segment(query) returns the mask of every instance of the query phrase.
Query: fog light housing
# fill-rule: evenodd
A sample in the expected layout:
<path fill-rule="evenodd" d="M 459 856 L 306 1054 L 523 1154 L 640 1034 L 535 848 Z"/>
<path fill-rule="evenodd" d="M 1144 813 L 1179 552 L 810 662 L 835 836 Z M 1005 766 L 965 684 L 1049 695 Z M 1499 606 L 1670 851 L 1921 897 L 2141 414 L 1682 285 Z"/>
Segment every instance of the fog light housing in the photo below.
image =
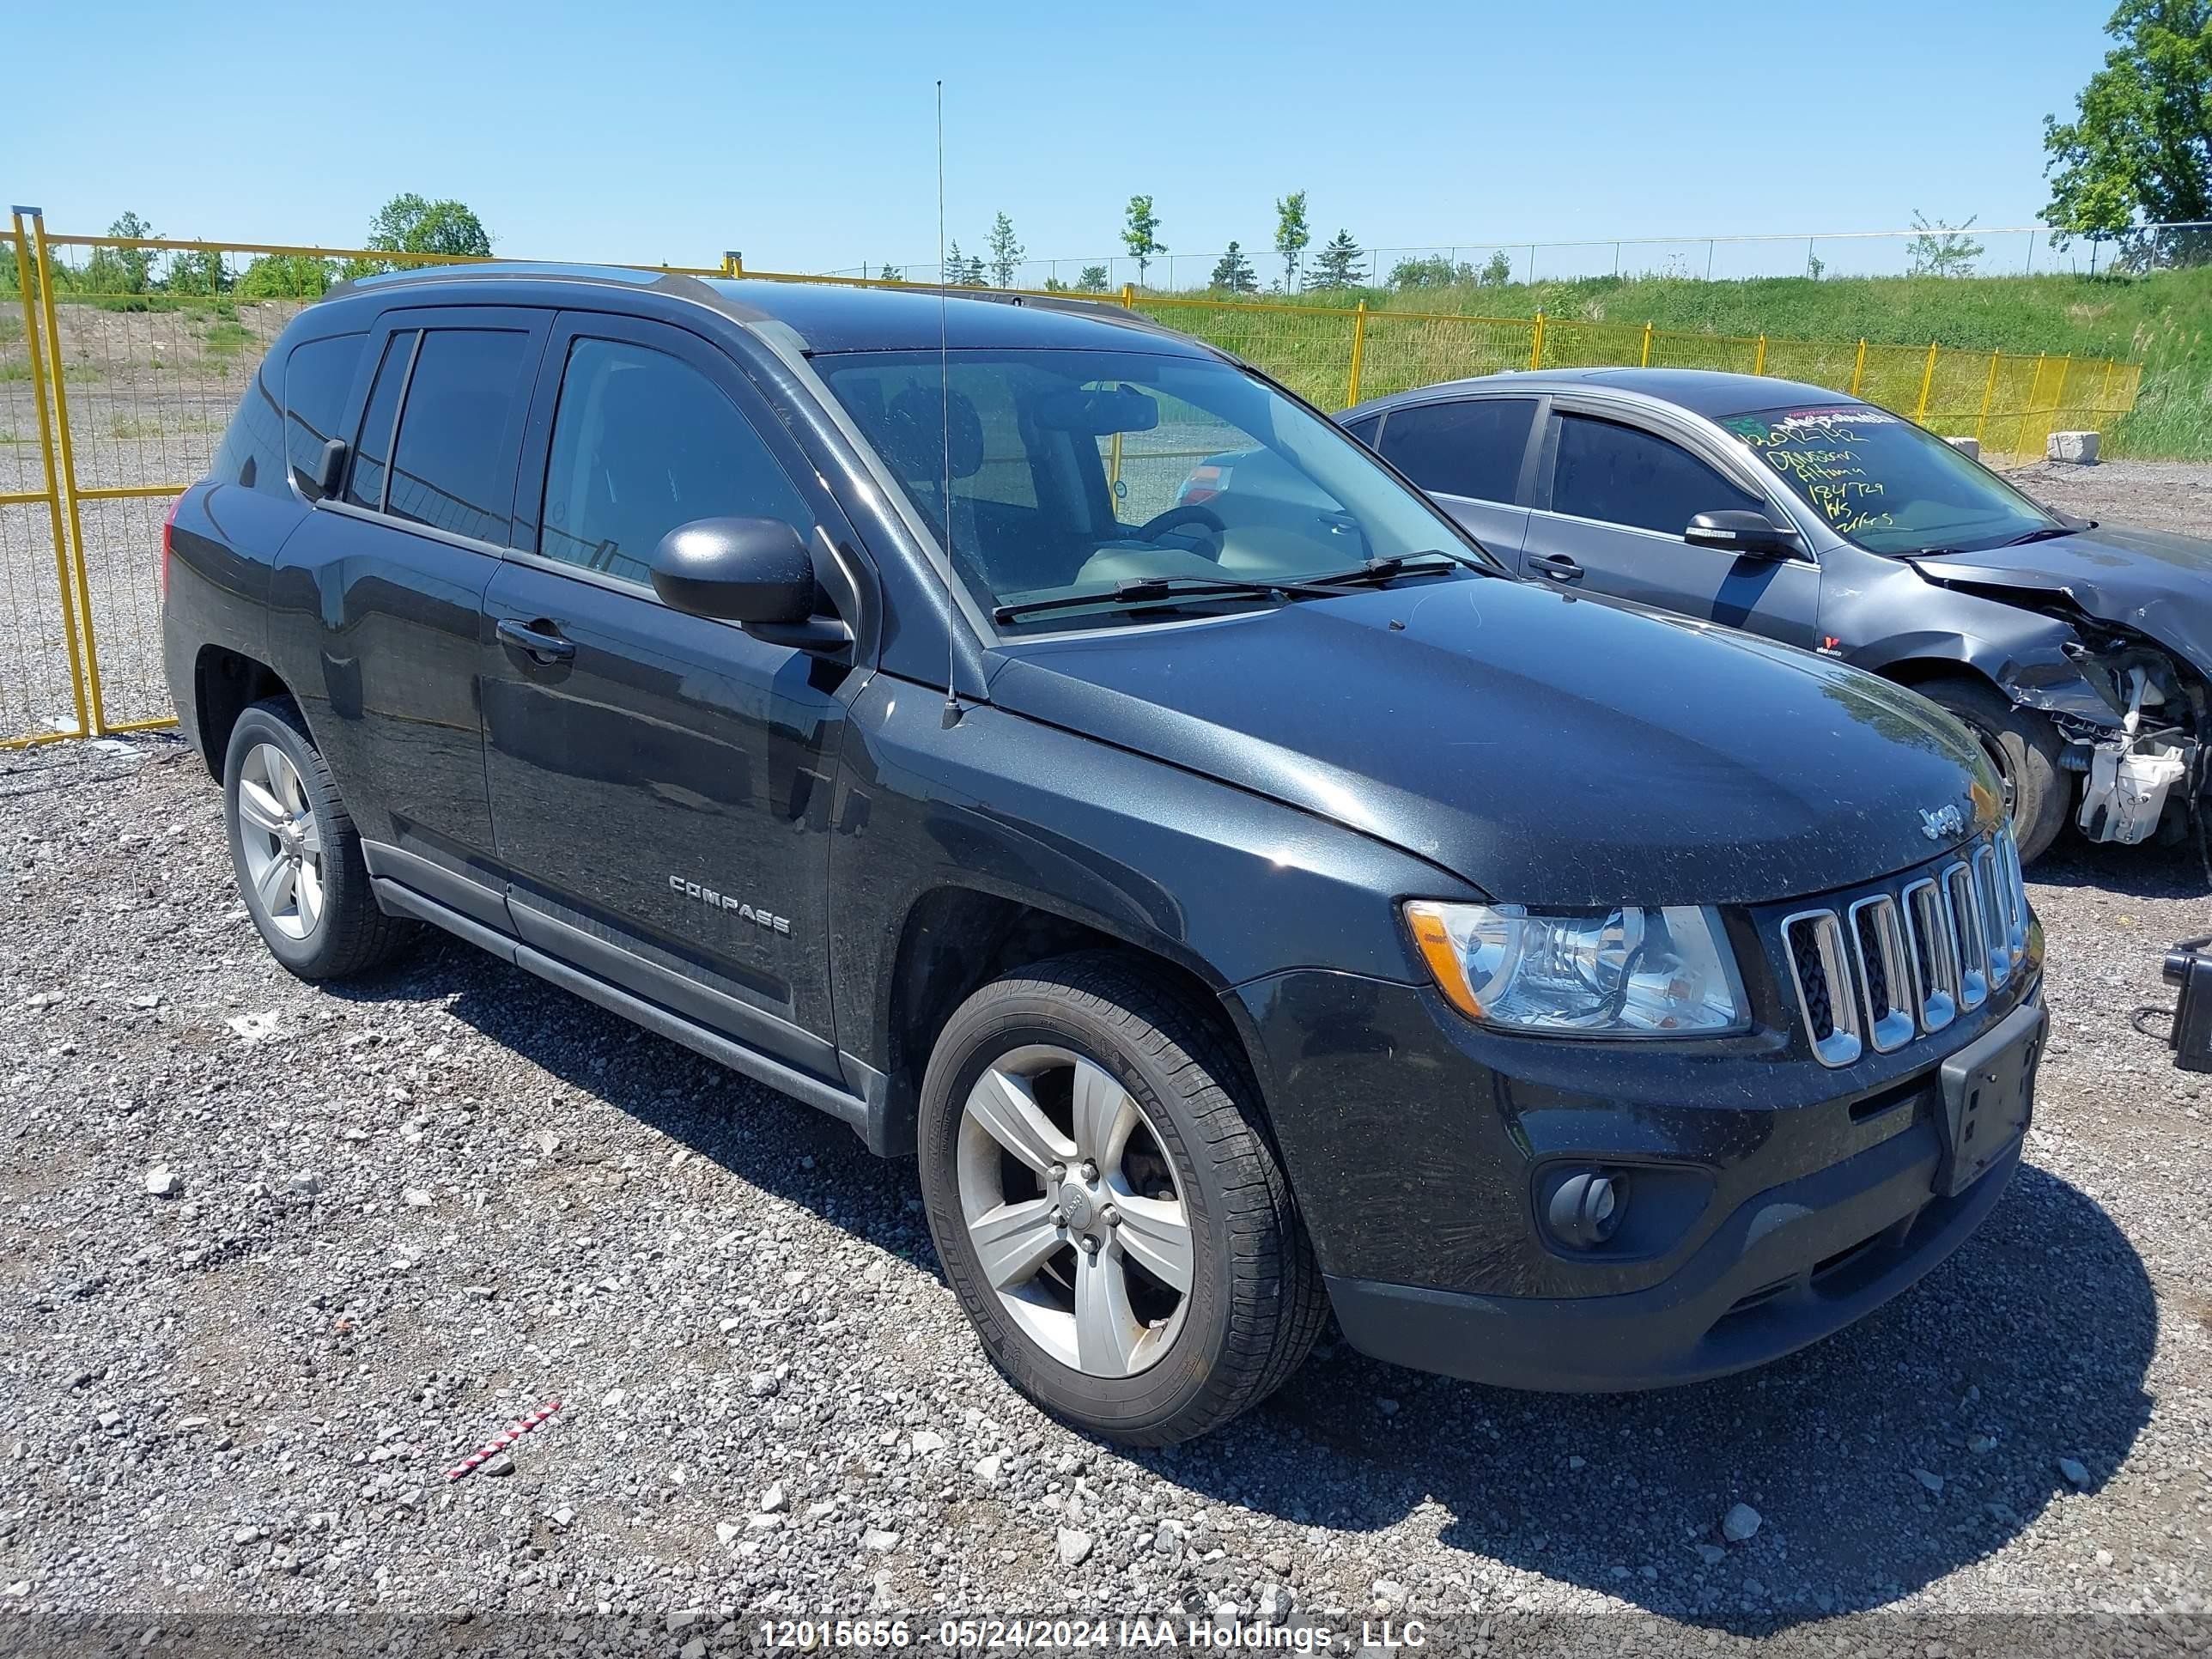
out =
<path fill-rule="evenodd" d="M 1597 1170 L 1585 1170 L 1570 1174 L 1553 1188 L 1544 1211 L 1548 1229 L 1559 1242 L 1573 1249 L 1591 1250 L 1607 1243 L 1618 1230 L 1626 1211 L 1628 1195 L 1625 1178 Z"/>

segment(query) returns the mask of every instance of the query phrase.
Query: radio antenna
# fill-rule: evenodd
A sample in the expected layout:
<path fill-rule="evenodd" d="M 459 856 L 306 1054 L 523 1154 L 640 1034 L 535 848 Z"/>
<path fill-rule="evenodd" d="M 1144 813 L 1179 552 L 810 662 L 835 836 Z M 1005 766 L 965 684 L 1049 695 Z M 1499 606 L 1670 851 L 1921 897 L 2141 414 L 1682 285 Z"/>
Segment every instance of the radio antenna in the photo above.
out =
<path fill-rule="evenodd" d="M 957 694 L 957 620 L 958 614 L 954 587 L 956 574 L 953 568 L 954 514 L 951 488 L 952 473 L 950 424 L 950 391 L 945 251 L 944 94 L 942 77 L 936 80 L 937 194 L 939 249 L 939 314 L 941 489 L 940 507 L 944 535 L 947 644 L 946 696 L 941 720 L 942 728 L 949 729 L 959 723 L 963 712 Z"/>

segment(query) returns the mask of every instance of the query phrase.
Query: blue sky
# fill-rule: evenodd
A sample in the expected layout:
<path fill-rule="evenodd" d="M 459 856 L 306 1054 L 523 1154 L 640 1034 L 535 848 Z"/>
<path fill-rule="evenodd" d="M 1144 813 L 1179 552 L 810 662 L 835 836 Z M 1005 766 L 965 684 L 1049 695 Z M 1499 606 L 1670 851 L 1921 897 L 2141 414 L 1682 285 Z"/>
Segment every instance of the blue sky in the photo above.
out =
<path fill-rule="evenodd" d="M 950 231 L 970 250 L 1004 208 L 1032 256 L 1075 258 L 1117 252 L 1122 208 L 1133 191 L 1152 192 L 1170 250 L 1211 258 L 1231 236 L 1266 247 L 1278 194 L 1308 190 L 1316 244 L 1343 226 L 1364 246 L 1899 227 L 1911 213 L 2023 225 L 2042 204 L 2041 117 L 2064 111 L 2102 53 L 2105 5 L 2016 0 L 1990 27 L 1968 7 L 1863 0 L 1851 5 L 1689 5 L 1590 0 L 1570 8 L 1406 0 L 1390 7 L 921 4 L 424 5 L 183 7 L 121 3 L 33 8 L 10 25 L 9 119 L 0 130 L 0 185 L 65 232 L 98 231 L 128 207 L 172 236 L 352 245 L 380 202 L 403 189 L 469 202 L 506 255 L 709 264 L 735 247 L 756 267 L 815 270 L 931 258 L 936 246 L 932 80 L 946 80 Z"/>

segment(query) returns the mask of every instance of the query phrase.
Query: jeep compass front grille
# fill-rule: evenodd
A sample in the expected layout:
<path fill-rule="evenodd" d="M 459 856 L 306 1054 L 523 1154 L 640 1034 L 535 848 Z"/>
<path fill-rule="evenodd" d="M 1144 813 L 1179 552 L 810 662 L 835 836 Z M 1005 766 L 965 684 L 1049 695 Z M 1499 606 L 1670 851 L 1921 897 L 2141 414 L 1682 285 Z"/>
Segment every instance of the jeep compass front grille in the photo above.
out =
<path fill-rule="evenodd" d="M 1816 1056 L 1831 1067 L 1850 1065 L 1868 1048 L 1884 1054 L 1948 1026 L 1959 1012 L 1977 1007 L 2006 982 L 2024 957 L 2029 910 L 2016 849 L 2008 828 L 1963 856 L 1893 891 L 1864 896 L 1844 907 L 1802 909 L 1784 918 L 1783 935 L 1801 1014 Z"/>

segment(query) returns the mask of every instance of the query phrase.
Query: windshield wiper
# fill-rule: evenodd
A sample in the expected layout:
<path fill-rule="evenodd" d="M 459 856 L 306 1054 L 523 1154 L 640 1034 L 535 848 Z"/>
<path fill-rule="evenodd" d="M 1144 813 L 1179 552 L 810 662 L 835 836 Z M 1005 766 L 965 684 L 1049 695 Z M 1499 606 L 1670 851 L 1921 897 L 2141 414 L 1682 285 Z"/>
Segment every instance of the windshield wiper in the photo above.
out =
<path fill-rule="evenodd" d="M 1484 574 L 1498 574 L 1491 568 L 1440 548 L 1408 555 L 1373 558 L 1352 569 L 1304 578 L 1307 582 L 1322 585 L 1358 584 L 1380 586 L 1401 575 L 1427 574 L 1457 567 Z"/>
<path fill-rule="evenodd" d="M 2073 534 L 2078 533 L 2075 529 L 2063 525 L 2039 528 L 2024 533 L 2001 544 L 2006 547 L 2020 546 Z"/>
<path fill-rule="evenodd" d="M 1278 594 L 1299 598 L 1340 597 L 1352 590 L 1343 586 L 1322 585 L 1323 578 L 1311 580 L 1214 579 L 1201 577 L 1146 577 L 1124 579 L 1107 592 L 1029 600 L 996 606 L 994 618 L 1002 623 L 1024 616 L 1062 610 L 1096 606 L 1127 607 L 1186 598 L 1212 596 L 1263 598 Z"/>

